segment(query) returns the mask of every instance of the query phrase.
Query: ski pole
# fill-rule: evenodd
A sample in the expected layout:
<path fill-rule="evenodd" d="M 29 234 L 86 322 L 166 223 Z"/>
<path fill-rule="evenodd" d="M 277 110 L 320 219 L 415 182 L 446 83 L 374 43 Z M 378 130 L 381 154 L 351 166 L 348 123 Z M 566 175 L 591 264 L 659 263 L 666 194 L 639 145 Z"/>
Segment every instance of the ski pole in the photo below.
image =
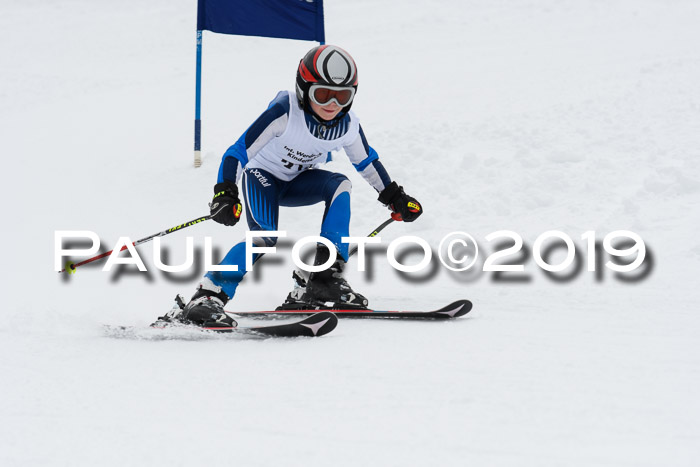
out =
<path fill-rule="evenodd" d="M 395 221 L 401 221 L 402 219 L 400 214 L 396 213 L 392 213 L 390 218 L 385 221 L 372 231 L 367 237 L 371 238 L 376 236 L 386 227 L 390 224 Z M 358 245 L 355 245 L 348 254 L 348 259 L 356 253 L 358 249 Z"/>
<path fill-rule="evenodd" d="M 170 228 L 160 232 L 138 240 L 132 243 L 133 246 L 137 246 L 150 241 L 157 237 L 162 237 L 169 234 L 202 222 L 203 222 L 212 218 L 228 205 L 225 204 L 218 210 L 212 214 L 200 217 L 190 221 Z M 77 267 L 84 265 L 109 256 L 115 250 L 111 250 L 107 252 L 85 260 L 78 263 L 67 262 L 64 268 L 59 273 L 67 272 L 71 274 L 75 273 Z M 235 205 L 236 212 L 240 212 L 243 207 L 239 204 Z M 119 251 L 127 249 L 125 244 Z"/>
<path fill-rule="evenodd" d="M 161 237 L 182 229 L 202 222 L 210 219 L 220 211 L 218 211 L 213 214 L 200 217 L 191 221 L 172 227 L 171 228 L 138 240 L 132 243 L 134 247 L 150 241 L 157 237 Z M 76 268 L 111 255 L 114 250 L 109 251 L 77 263 L 68 261 L 65 266 L 59 273 L 67 272 L 70 274 L 76 273 Z M 385 221 L 371 232 L 367 237 L 374 237 L 380 233 L 386 226 L 397 220 L 401 220 L 400 215 L 394 213 L 391 218 Z M 349 253 L 348 258 L 356 253 L 358 247 L 355 245 Z M 128 248 L 125 244 L 119 251 L 123 251 Z M 223 206 L 219 209 L 222 209 L 227 206 Z"/>

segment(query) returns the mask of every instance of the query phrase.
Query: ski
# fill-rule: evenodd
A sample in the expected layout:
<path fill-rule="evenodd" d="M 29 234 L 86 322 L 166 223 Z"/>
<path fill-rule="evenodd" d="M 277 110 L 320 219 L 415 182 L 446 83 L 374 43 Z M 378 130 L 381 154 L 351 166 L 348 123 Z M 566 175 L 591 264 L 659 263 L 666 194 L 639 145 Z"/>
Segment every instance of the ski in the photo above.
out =
<path fill-rule="evenodd" d="M 272 325 L 234 328 L 234 332 L 276 337 L 319 337 L 328 334 L 336 328 L 338 322 L 338 318 L 333 312 L 327 311 L 319 311 L 304 319 L 295 322 Z"/>
<path fill-rule="evenodd" d="M 245 335 L 263 337 L 318 337 L 326 335 L 336 328 L 339 319 L 334 313 L 327 311 L 316 312 L 305 318 L 296 321 L 270 325 L 256 326 L 223 327 L 209 328 L 189 324 L 160 322 L 145 328 L 140 328 L 133 326 L 104 326 L 106 333 L 112 337 L 165 340 L 170 339 L 177 339 L 196 340 L 203 337 L 217 335 Z"/>
<path fill-rule="evenodd" d="M 293 315 L 305 315 L 317 313 L 321 310 L 331 311 L 339 318 L 373 318 L 406 319 L 450 319 L 460 317 L 468 313 L 472 308 L 472 303 L 468 300 L 458 300 L 442 308 L 432 311 L 410 311 L 365 309 L 359 308 L 355 309 L 329 308 L 319 305 L 316 307 L 309 307 L 308 304 L 299 304 L 300 309 L 290 309 L 270 311 L 259 311 L 241 312 L 237 311 L 232 313 L 242 317 L 253 318 L 283 317 Z"/>

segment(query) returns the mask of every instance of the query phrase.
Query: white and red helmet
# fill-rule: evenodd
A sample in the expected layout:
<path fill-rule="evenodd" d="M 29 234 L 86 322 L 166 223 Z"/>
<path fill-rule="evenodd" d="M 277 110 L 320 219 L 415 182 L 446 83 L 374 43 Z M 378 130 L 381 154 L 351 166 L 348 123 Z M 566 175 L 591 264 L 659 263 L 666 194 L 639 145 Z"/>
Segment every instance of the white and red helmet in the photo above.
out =
<path fill-rule="evenodd" d="M 339 47 L 331 45 L 321 45 L 310 50 L 301 60 L 297 71 L 296 84 L 296 95 L 300 104 L 305 110 L 310 111 L 310 100 L 322 105 L 333 99 L 343 107 L 343 115 L 350 109 L 358 83 L 357 67 L 349 53 Z"/>

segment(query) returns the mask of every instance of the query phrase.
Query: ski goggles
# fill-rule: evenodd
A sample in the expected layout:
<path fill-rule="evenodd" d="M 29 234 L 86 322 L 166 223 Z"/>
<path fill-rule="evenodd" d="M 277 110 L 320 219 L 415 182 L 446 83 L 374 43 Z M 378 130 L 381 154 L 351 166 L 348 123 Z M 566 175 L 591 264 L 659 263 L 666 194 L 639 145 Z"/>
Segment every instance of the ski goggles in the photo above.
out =
<path fill-rule="evenodd" d="M 327 105 L 333 101 L 335 101 L 337 105 L 344 107 L 350 104 L 354 98 L 355 90 L 353 87 L 339 87 L 320 85 L 312 85 L 309 92 L 311 100 L 318 105 L 323 106 Z"/>

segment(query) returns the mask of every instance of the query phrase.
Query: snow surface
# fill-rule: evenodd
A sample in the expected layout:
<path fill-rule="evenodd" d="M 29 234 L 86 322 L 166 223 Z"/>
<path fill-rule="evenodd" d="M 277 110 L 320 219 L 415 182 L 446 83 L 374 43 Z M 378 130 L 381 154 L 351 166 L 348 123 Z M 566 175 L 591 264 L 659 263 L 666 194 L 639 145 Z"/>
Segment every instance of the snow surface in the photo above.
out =
<path fill-rule="evenodd" d="M 654 256 L 648 277 L 630 284 L 604 269 L 601 280 L 584 269 L 567 282 L 552 282 L 529 259 L 524 263 L 530 282 L 495 282 L 492 273 L 452 274 L 440 265 L 432 273 L 402 278 L 377 254 L 371 276 L 349 270 L 349 282 L 379 308 L 436 308 L 459 298 L 471 298 L 476 308 L 467 317 L 451 322 L 342 321 L 335 332 L 321 339 L 263 340 L 217 339 L 160 341 L 117 339 L 104 335 L 103 324 L 145 325 L 168 308 L 175 293 L 191 294 L 200 271 L 175 280 L 153 269 L 151 274 L 114 274 L 87 267 L 67 279 L 53 271 L 54 230 L 93 230 L 110 250 L 121 235 L 137 239 L 206 213 L 220 156 L 281 89 L 291 89 L 298 59 L 313 45 L 307 42 L 204 34 L 203 167 L 192 168 L 196 1 L 105 2 L 36 0 L 0 3 L 0 29 L 5 33 L 0 56 L 0 118 L 5 166 L 2 183 L 5 314 L 0 323 L 0 465 L 290 465 L 698 466 L 700 439 L 700 327 L 698 281 L 700 209 L 700 5 L 693 1 L 382 1 L 325 2 L 327 39 L 353 53 L 362 79 L 354 108 L 391 175 L 425 205 L 425 215 L 415 224 L 389 226 L 382 235 L 386 243 L 402 235 L 422 235 L 435 249 L 444 234 L 468 230 L 488 252 L 487 233 L 504 229 L 518 232 L 529 246 L 545 230 L 564 230 L 583 248 L 582 233 L 594 229 L 598 238 L 622 228 L 640 234 Z M 229 310 L 265 309 L 279 304 L 290 287 L 289 243 L 245 281 Z M 354 183 L 352 234 L 365 235 L 388 215 L 341 153 L 330 167 L 348 174 Z M 173 264 L 184 259 L 185 236 L 192 235 L 200 248 L 208 235 L 223 253 L 245 230 L 206 223 L 162 239 Z M 281 212 L 281 225 L 295 238 L 317 234 L 321 205 Z M 152 268 L 152 243 L 138 250 Z"/>

